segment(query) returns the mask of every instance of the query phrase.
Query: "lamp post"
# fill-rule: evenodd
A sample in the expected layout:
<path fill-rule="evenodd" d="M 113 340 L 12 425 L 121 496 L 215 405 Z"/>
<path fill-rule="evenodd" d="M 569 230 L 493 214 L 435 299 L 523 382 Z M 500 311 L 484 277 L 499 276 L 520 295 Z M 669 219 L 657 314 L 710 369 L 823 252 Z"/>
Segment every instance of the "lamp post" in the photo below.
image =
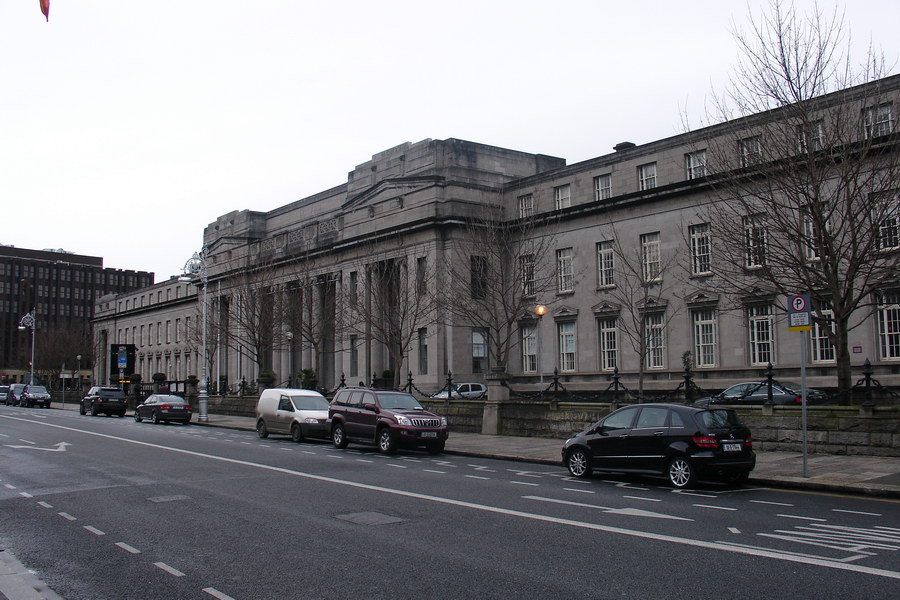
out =
<path fill-rule="evenodd" d="M 24 315 L 21 319 L 18 328 L 20 331 L 30 327 L 32 334 L 31 356 L 30 367 L 30 374 L 29 385 L 34 385 L 34 368 L 35 346 L 35 333 L 36 329 L 35 310 L 33 307 L 32 311 Z"/>
<path fill-rule="evenodd" d="M 289 365 L 288 370 L 289 374 L 288 385 L 289 388 L 293 388 L 294 361 L 293 360 L 293 342 L 294 336 L 292 331 L 288 331 L 286 335 L 288 342 Z"/>
<path fill-rule="evenodd" d="M 82 355 L 76 355 L 77 365 L 77 388 L 76 386 L 77 395 L 81 395 L 82 390 L 81 381 L 81 372 L 80 374 L 81 367 L 81 363 Z"/>
<path fill-rule="evenodd" d="M 198 394 L 199 409 L 198 422 L 208 422 L 208 372 L 207 323 L 207 292 L 208 288 L 207 249 L 205 245 L 199 253 L 195 252 L 191 258 L 185 263 L 183 271 L 184 275 L 181 279 L 193 282 L 202 289 L 201 327 L 202 333 L 202 368 Z"/>
<path fill-rule="evenodd" d="M 537 366 L 540 378 L 540 384 L 543 385 L 543 374 L 541 366 L 541 324 L 543 316 L 547 311 L 547 306 L 540 304 L 535 307 L 534 311 L 537 317 Z"/>

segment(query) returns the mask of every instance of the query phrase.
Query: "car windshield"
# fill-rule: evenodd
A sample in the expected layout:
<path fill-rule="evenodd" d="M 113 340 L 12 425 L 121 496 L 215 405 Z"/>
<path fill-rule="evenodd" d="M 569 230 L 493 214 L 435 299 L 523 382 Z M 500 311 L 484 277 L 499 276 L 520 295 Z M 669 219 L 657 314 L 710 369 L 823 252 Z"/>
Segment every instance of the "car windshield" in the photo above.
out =
<path fill-rule="evenodd" d="M 389 394 L 379 394 L 379 403 L 382 409 L 406 409 L 421 410 L 422 408 L 418 402 L 413 396 L 406 394 Z"/>
<path fill-rule="evenodd" d="M 735 427 L 742 425 L 741 421 L 734 411 L 728 410 L 717 409 L 704 411 L 697 413 L 696 417 L 699 422 L 708 429 L 725 429 Z"/>
<path fill-rule="evenodd" d="M 46 388 L 43 386 L 29 386 L 28 391 L 31 393 L 48 393 Z"/>
<path fill-rule="evenodd" d="M 295 395 L 290 397 L 296 410 L 327 410 L 329 406 L 328 402 L 324 397 L 316 396 Z"/>

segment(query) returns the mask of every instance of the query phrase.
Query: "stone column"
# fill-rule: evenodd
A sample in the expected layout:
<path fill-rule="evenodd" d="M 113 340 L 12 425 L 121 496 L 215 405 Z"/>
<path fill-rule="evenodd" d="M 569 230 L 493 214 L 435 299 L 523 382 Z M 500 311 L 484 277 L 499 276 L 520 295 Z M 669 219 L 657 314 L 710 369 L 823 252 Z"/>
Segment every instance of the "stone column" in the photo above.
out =
<path fill-rule="evenodd" d="M 501 404 L 509 400 L 509 388 L 504 385 L 509 378 L 508 374 L 503 367 L 492 367 L 490 373 L 486 376 L 487 384 L 487 399 L 484 406 L 482 424 L 482 434 L 489 435 L 498 435 L 502 430 L 501 416 L 500 412 Z"/>

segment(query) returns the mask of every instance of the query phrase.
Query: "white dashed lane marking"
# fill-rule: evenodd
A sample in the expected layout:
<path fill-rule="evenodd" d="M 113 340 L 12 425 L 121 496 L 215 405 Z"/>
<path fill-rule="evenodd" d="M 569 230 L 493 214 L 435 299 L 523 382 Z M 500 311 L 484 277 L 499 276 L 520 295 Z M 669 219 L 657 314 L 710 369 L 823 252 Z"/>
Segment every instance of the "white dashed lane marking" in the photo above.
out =
<path fill-rule="evenodd" d="M 235 600 L 235 599 L 219 591 L 214 588 L 208 587 L 210 588 L 204 588 L 202 591 L 210 595 L 219 600 Z"/>
<path fill-rule="evenodd" d="M 73 516 L 65 512 L 59 512 L 58 515 L 70 521 L 73 521 L 78 520 Z"/>
<path fill-rule="evenodd" d="M 141 551 L 134 547 L 126 543 L 122 542 L 118 542 L 114 545 L 132 554 L 140 554 Z"/>
<path fill-rule="evenodd" d="M 709 509 L 729 511 L 736 511 L 736 508 L 718 506 L 712 505 L 694 504 L 692 505 L 696 507 Z"/>
<path fill-rule="evenodd" d="M 748 502 L 768 505 L 783 506 L 791 507 L 795 505 L 788 503 L 774 502 L 770 501 L 754 500 L 751 500 Z"/>
<path fill-rule="evenodd" d="M 663 501 L 661 499 L 642 497 L 632 496 L 626 495 L 622 497 L 625 498 L 638 500 L 655 502 L 659 502 Z"/>
<path fill-rule="evenodd" d="M 84 526 L 84 529 L 98 536 L 100 536 L 107 535 L 102 531 L 92 526 Z"/>
<path fill-rule="evenodd" d="M 181 577 L 185 576 L 185 574 L 174 568 L 170 566 L 165 563 L 160 562 L 152 563 L 162 570 L 172 575 L 177 577 Z"/>
<path fill-rule="evenodd" d="M 781 517 L 795 519 L 810 521 L 821 522 L 827 522 L 827 519 L 818 518 L 796 515 L 780 514 L 775 515 Z"/>
<path fill-rule="evenodd" d="M 867 516 L 874 516 L 879 517 L 884 516 L 879 513 L 875 513 L 859 511 L 848 510 L 838 509 L 832 509 L 833 512 L 836 512 L 852 514 Z"/>
<path fill-rule="evenodd" d="M 463 477 L 481 480 L 487 480 L 490 478 L 486 477 L 471 475 L 466 475 Z"/>

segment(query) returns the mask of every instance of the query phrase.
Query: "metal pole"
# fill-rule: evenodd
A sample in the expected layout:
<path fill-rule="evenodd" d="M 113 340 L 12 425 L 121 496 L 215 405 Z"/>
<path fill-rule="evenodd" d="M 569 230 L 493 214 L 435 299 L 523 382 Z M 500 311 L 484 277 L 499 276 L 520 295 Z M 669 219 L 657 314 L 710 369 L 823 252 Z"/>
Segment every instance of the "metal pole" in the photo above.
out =
<path fill-rule="evenodd" d="M 803 452 L 803 478 L 809 477 L 808 470 L 808 446 L 807 423 L 807 377 L 806 373 L 807 353 L 807 331 L 803 331 L 802 335 L 800 359 L 801 383 L 802 440 Z"/>
<path fill-rule="evenodd" d="M 32 310 L 32 324 L 31 322 L 32 333 L 31 363 L 30 385 L 34 385 L 34 371 L 35 349 L 35 344 L 36 318 L 35 320 L 36 311 L 34 307 Z"/>
<path fill-rule="evenodd" d="M 207 335 L 207 308 L 208 280 L 206 268 L 205 257 L 205 247 L 201 255 L 201 271 L 203 286 L 202 327 L 203 361 L 202 375 L 200 383 L 199 396 L 199 411 L 198 422 L 208 422 L 208 358 Z"/>

